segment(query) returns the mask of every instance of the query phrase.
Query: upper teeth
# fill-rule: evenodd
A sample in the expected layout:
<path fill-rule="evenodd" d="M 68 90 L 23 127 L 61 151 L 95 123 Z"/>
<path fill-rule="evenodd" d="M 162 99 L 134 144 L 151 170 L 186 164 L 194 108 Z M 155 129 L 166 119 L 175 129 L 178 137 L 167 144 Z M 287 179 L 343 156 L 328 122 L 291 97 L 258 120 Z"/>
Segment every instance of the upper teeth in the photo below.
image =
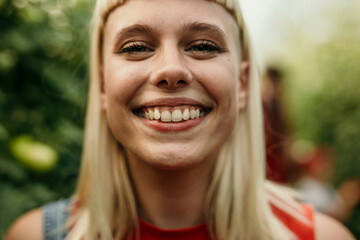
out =
<path fill-rule="evenodd" d="M 204 111 L 200 112 L 200 108 L 196 107 L 194 107 L 186 108 L 188 107 L 181 109 L 172 109 L 174 110 L 168 109 L 155 108 L 151 109 L 149 108 L 144 110 L 144 114 L 143 115 L 146 119 L 151 120 L 159 120 L 163 122 L 176 122 L 185 121 L 190 119 L 194 119 L 198 118 L 204 114 Z"/>

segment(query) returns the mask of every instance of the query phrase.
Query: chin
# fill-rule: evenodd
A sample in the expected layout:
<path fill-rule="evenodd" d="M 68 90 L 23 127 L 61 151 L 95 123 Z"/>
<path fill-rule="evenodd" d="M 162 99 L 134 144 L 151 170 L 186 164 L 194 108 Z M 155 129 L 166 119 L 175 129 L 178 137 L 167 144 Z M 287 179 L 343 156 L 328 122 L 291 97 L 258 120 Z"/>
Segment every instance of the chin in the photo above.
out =
<path fill-rule="evenodd" d="M 202 162 L 201 160 L 174 156 L 175 157 L 164 158 L 148 162 L 154 167 L 162 170 L 173 171 L 178 171 L 187 169 L 192 168 Z"/>
<path fill-rule="evenodd" d="M 149 166 L 156 169 L 163 170 L 177 171 L 182 170 L 188 169 L 200 164 L 208 159 L 197 154 L 192 151 L 187 151 L 182 148 L 178 148 L 182 150 L 174 149 L 170 150 L 168 149 L 158 149 L 155 151 L 145 151 L 134 156 L 134 154 L 129 153 L 128 155 L 129 161 L 136 161 L 140 163 L 144 163 Z"/>
<path fill-rule="evenodd" d="M 184 150 L 184 148 L 180 149 L 182 150 L 172 151 L 164 151 L 161 155 L 161 157 L 156 157 L 158 158 L 153 159 L 152 163 L 157 167 L 162 169 L 173 170 L 179 170 L 187 168 L 189 168 L 198 164 L 204 160 L 202 157 L 195 153 L 191 151 Z"/>

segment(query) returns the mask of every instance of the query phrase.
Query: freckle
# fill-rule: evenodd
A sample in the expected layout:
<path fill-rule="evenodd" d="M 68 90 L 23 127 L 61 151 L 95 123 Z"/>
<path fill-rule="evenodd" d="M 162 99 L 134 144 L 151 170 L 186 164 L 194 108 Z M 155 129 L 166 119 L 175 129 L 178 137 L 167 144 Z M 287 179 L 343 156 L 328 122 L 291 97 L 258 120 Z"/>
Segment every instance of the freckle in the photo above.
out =
<path fill-rule="evenodd" d="M 230 59 L 230 58 L 228 58 L 227 60 L 229 63 Z"/>

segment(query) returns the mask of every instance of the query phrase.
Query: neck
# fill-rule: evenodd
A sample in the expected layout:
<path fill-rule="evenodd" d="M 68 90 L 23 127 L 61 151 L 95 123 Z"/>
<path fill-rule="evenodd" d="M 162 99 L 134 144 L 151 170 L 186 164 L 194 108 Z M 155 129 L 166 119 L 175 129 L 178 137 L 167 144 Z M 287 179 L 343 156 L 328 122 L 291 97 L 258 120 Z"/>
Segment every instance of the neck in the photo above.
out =
<path fill-rule="evenodd" d="M 129 165 L 139 205 L 139 215 L 145 220 L 161 228 L 166 229 L 184 228 L 196 225 L 204 221 L 204 211 L 205 199 L 209 183 L 212 166 L 209 161 L 190 168 L 179 170 L 166 170 L 157 168 L 149 165 L 142 160 L 140 160 L 129 156 Z"/>

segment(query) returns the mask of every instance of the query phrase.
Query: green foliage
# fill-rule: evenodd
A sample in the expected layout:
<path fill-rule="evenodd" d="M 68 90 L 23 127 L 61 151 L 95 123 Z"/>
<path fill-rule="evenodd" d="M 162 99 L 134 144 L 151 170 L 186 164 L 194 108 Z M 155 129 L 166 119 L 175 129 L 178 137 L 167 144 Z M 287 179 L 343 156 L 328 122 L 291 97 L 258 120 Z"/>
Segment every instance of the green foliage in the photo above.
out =
<path fill-rule="evenodd" d="M 84 110 L 87 90 L 88 30 L 90 7 L 87 2 L 64 0 L 60 1 L 52 0 L 47 1 L 33 0 L 0 0 L 0 140 L 0 239 L 13 219 L 31 208 L 39 207 L 46 202 L 71 195 L 74 191 L 80 159 L 82 142 Z M 12 154 L 10 147 L 12 141 L 21 135 L 27 135 L 33 138 L 36 144 L 27 146 L 27 151 L 37 148 L 42 151 L 29 154 L 39 154 L 43 151 L 60 156 L 54 169 L 50 167 L 45 170 L 37 171 L 16 154 Z"/>
<path fill-rule="evenodd" d="M 352 42 L 357 39 L 350 40 L 342 37 L 335 37 L 330 41 L 318 47 L 310 53 L 305 53 L 306 59 L 312 59 L 301 62 L 309 62 L 307 65 L 301 64 L 299 68 L 294 70 L 293 77 L 294 83 L 291 92 L 294 107 L 293 109 L 294 119 L 298 136 L 301 138 L 309 140 L 317 144 L 325 144 L 333 146 L 336 151 L 339 165 L 336 182 L 340 181 L 351 176 L 355 176 L 360 177 L 360 167 L 358 159 L 360 152 L 360 127 L 359 123 L 360 115 L 360 96 L 359 92 L 360 86 L 360 48 Z M 297 56 L 298 62 L 301 57 Z"/>
<path fill-rule="evenodd" d="M 354 177 L 360 178 L 360 94 L 360 36 L 356 30 L 360 21 L 358 14 L 352 15 L 349 7 L 349 15 L 338 19 L 338 25 L 333 31 L 332 37 L 328 40 L 319 44 L 315 47 L 304 40 L 296 40 L 298 53 L 288 57 L 291 64 L 288 71 L 289 79 L 289 90 L 288 94 L 291 100 L 292 111 L 297 137 L 314 143 L 318 145 L 330 145 L 335 152 L 335 174 L 334 185 L 338 185 L 346 179 Z M 356 236 L 360 236 L 360 210 L 358 206 L 347 224 Z"/>

